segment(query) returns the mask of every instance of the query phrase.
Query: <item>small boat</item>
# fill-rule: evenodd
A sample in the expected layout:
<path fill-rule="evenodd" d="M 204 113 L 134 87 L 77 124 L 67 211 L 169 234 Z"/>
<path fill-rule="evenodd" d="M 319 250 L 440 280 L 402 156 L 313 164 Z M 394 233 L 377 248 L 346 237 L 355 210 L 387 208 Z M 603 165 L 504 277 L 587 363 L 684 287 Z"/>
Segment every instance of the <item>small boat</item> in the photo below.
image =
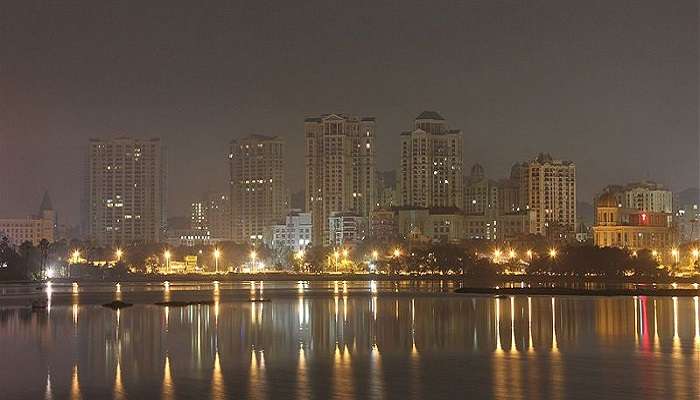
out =
<path fill-rule="evenodd" d="M 250 299 L 250 302 L 268 302 L 272 301 L 268 298 L 262 298 L 258 299 Z"/>

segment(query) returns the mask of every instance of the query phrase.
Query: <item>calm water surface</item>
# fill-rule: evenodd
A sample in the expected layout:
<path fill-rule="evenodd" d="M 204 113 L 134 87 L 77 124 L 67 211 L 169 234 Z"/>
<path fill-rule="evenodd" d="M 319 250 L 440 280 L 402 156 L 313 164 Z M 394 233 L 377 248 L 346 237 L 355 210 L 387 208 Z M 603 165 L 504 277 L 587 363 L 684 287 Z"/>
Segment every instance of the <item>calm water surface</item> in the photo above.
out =
<path fill-rule="evenodd" d="M 698 298 L 624 297 L 514 297 L 498 299 L 488 296 L 451 295 L 454 284 L 445 282 L 347 282 L 315 282 L 309 283 L 261 282 L 230 284 L 136 284 L 79 286 L 55 285 L 50 290 L 50 308 L 34 312 L 25 305 L 32 299 L 48 295 L 35 287 L 0 287 L 0 399 L 211 399 L 238 398 L 269 399 L 419 399 L 440 398 L 555 399 L 700 399 L 700 314 Z M 152 305 L 158 300 L 213 299 L 215 304 L 177 308 Z M 115 298 L 136 304 L 117 313 L 99 305 Z M 249 303 L 250 296 L 272 299 L 265 303 Z"/>

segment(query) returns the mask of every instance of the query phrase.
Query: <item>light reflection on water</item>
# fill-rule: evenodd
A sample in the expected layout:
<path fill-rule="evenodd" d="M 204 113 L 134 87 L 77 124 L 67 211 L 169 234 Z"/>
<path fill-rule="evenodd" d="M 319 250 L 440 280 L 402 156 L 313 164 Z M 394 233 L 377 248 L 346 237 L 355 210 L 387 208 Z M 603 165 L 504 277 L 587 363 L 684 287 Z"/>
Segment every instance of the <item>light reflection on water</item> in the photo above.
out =
<path fill-rule="evenodd" d="M 26 308 L 0 308 L 0 385 L 3 399 L 196 398 L 299 398 L 378 398 L 415 399 L 456 397 L 517 399 L 626 398 L 700 398 L 700 306 L 698 298 L 624 297 L 574 297 L 518 296 L 500 299 L 446 294 L 452 285 L 429 284 L 417 287 L 380 283 L 295 282 L 290 284 L 265 283 L 264 293 L 272 302 L 247 302 L 251 295 L 262 297 L 263 283 L 252 284 L 184 287 L 173 284 L 167 289 L 140 291 L 126 284 L 112 294 L 98 290 L 91 294 L 82 284 L 78 293 L 53 288 L 51 310 L 32 311 Z M 169 299 L 178 300 L 187 298 L 214 299 L 216 304 L 184 307 L 159 307 L 149 303 Z M 98 302 L 120 297 L 137 305 L 117 312 L 100 307 Z"/>

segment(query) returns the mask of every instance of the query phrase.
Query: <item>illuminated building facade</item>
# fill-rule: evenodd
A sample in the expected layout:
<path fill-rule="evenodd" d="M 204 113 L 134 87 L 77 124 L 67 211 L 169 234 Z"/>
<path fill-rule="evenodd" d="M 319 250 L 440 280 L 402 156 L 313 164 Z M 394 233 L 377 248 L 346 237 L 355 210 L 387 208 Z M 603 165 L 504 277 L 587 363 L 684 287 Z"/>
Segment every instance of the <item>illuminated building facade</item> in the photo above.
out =
<path fill-rule="evenodd" d="M 24 218 L 10 218 L 0 219 L 0 240 L 7 238 L 10 245 L 20 245 L 25 242 L 29 242 L 36 246 L 44 239 L 50 243 L 54 242 L 56 216 L 51 203 L 48 193 L 45 193 L 37 215 L 31 216 Z"/>
<path fill-rule="evenodd" d="M 619 202 L 619 193 L 605 192 L 596 199 L 596 222 L 593 228 L 595 245 L 602 247 L 612 247 L 627 248 L 631 250 L 646 249 L 661 249 L 668 248 L 674 245 L 676 238 L 675 230 L 673 228 L 670 213 L 646 211 L 623 207 Z"/>
<path fill-rule="evenodd" d="M 92 139 L 89 144 L 88 167 L 86 190 L 89 238 L 101 245 L 113 245 L 139 243 L 156 243 L 162 240 L 166 225 L 166 163 L 165 150 L 159 139 L 141 139 L 126 137 L 112 139 Z"/>

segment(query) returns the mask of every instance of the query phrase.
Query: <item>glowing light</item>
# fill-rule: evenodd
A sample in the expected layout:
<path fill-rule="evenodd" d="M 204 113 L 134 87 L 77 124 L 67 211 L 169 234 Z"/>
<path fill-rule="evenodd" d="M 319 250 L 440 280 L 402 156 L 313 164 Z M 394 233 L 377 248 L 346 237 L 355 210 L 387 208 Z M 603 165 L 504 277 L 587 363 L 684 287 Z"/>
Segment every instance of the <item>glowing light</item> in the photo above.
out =
<path fill-rule="evenodd" d="M 551 248 L 548 253 L 551 259 L 552 257 L 552 259 L 556 258 L 558 253 L 556 249 L 552 248 Z"/>
<path fill-rule="evenodd" d="M 533 255 L 533 254 L 532 250 L 528 250 L 527 249 L 526 254 L 529 259 L 532 259 Z"/>
<path fill-rule="evenodd" d="M 658 257 L 658 251 L 656 250 L 652 250 L 651 254 L 652 254 L 653 257 Z"/>
<path fill-rule="evenodd" d="M 696 248 L 691 250 L 691 255 L 692 253 L 693 258 L 697 259 L 700 255 L 700 250 Z"/>
<path fill-rule="evenodd" d="M 500 258 L 502 254 L 502 251 L 499 249 L 495 249 L 494 252 L 494 258 Z"/>
<path fill-rule="evenodd" d="M 401 250 L 398 248 L 397 248 L 393 250 L 393 256 L 396 258 L 400 257 L 402 254 Z"/>
<path fill-rule="evenodd" d="M 376 261 L 378 259 L 379 253 L 377 250 L 373 250 L 372 253 L 372 258 Z"/>
<path fill-rule="evenodd" d="M 163 284 L 166 291 L 170 289 L 170 282 L 165 280 Z"/>
<path fill-rule="evenodd" d="M 121 292 L 121 285 L 120 283 L 116 283 L 115 288 L 116 286 L 116 292 L 119 293 Z"/>
<path fill-rule="evenodd" d="M 121 259 L 123 255 L 123 251 L 121 249 L 117 249 L 115 253 L 116 259 L 117 261 L 121 261 Z"/>
<path fill-rule="evenodd" d="M 296 252 L 295 257 L 298 260 L 303 260 L 305 256 L 305 252 L 304 250 L 300 250 Z"/>
<path fill-rule="evenodd" d="M 79 250 L 77 250 L 77 249 L 73 251 L 71 255 L 71 262 L 72 264 L 76 264 L 80 262 L 80 258 L 81 254 Z"/>
<path fill-rule="evenodd" d="M 77 282 L 73 282 L 72 285 L 72 292 L 73 294 L 77 294 L 78 292 L 78 284 Z"/>
<path fill-rule="evenodd" d="M 342 253 L 344 258 L 347 258 L 349 255 L 349 251 L 347 249 L 343 249 Z"/>
<path fill-rule="evenodd" d="M 512 259 L 516 257 L 516 253 L 514 249 L 511 249 L 509 252 L 509 258 Z"/>

